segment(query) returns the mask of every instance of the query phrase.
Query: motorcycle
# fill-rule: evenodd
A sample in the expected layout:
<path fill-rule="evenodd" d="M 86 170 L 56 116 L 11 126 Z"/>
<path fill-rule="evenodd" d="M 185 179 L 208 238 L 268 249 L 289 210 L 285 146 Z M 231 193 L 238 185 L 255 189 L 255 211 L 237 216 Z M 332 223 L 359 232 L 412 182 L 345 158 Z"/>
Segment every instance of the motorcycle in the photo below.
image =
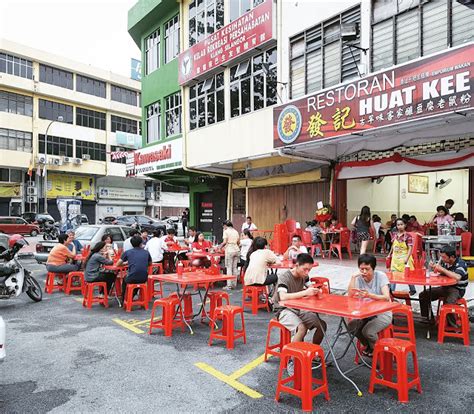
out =
<path fill-rule="evenodd" d="M 56 240 L 59 235 L 59 227 L 57 223 L 45 222 L 43 226 L 43 239 L 46 240 Z"/>
<path fill-rule="evenodd" d="M 19 295 L 24 292 L 34 301 L 38 302 L 42 300 L 42 290 L 40 285 L 27 269 L 26 270 L 17 258 L 18 253 L 22 247 L 28 244 L 26 240 L 21 235 L 12 235 L 9 240 L 9 249 L 0 254 L 0 259 L 6 263 L 0 263 L 0 299 L 10 299 Z"/>

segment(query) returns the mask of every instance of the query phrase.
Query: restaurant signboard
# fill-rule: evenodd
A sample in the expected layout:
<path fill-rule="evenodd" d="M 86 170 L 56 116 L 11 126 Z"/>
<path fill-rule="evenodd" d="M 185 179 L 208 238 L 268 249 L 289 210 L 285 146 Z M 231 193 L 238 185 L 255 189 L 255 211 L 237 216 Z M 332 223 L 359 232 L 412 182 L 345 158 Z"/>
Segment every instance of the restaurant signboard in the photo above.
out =
<path fill-rule="evenodd" d="M 320 91 L 277 107 L 273 109 L 274 129 L 274 148 L 352 135 L 359 136 L 372 129 L 435 116 L 449 112 L 460 111 L 473 108 L 474 60 L 474 43 L 425 58 L 420 59 L 358 80 Z"/>
<path fill-rule="evenodd" d="M 179 55 L 179 83 L 182 85 L 212 70 L 237 58 L 247 52 L 261 46 L 273 38 L 272 0 L 265 0 L 264 2 L 243 15 L 234 21 L 223 27 L 200 42 L 194 45 Z"/>

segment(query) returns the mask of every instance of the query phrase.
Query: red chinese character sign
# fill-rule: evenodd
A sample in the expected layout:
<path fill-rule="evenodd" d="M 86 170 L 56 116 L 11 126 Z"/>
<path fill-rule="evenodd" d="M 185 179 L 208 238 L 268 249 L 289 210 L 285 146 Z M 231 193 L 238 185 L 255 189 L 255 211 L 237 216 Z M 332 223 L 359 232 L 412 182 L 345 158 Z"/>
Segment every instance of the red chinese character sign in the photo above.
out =
<path fill-rule="evenodd" d="M 472 96 L 474 83 L 474 44 L 467 45 L 433 56 L 415 61 L 405 65 L 310 95 L 281 106 L 274 108 L 274 148 L 360 133 L 376 128 L 461 110 L 473 108 Z"/>
<path fill-rule="evenodd" d="M 222 65 L 231 61 L 247 52 L 256 48 L 271 40 L 273 36 L 272 0 L 265 0 L 264 2 L 229 24 L 223 27 L 214 33 L 209 35 L 206 39 L 194 45 L 179 55 L 179 81 L 180 85 L 185 84 L 194 79 L 200 77 L 206 73 Z"/>

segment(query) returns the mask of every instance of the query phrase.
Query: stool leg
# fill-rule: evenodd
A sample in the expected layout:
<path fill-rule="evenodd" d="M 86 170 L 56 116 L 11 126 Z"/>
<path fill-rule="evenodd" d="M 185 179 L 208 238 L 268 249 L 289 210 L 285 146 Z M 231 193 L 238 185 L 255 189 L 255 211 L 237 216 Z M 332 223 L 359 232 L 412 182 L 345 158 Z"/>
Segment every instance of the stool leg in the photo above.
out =
<path fill-rule="evenodd" d="M 267 332 L 266 344 L 265 345 L 264 362 L 267 362 L 268 358 L 268 353 L 267 351 L 269 346 L 271 335 L 271 330 L 270 325 Z M 281 338 L 280 340 L 280 346 L 281 344 Z M 280 350 L 281 352 L 281 347 Z"/>
<path fill-rule="evenodd" d="M 242 309 L 241 316 L 241 321 L 243 333 L 243 343 L 246 344 L 246 335 L 245 324 L 243 311 Z"/>
<path fill-rule="evenodd" d="M 397 381 L 398 397 L 400 402 L 407 403 L 408 401 L 408 384 L 407 363 L 407 359 L 405 355 L 405 357 L 398 352 L 395 356 L 397 363 Z"/>
<path fill-rule="evenodd" d="M 463 334 L 463 343 L 465 346 L 469 346 L 470 344 L 469 331 L 469 320 L 467 312 L 464 312 L 461 318 L 461 327 Z"/>
<path fill-rule="evenodd" d="M 172 314 L 174 310 L 171 306 L 163 306 L 162 314 L 162 318 L 164 321 L 164 328 L 165 336 L 168 337 L 172 336 L 172 321 L 173 317 Z"/>
<path fill-rule="evenodd" d="M 440 316 L 438 331 L 438 343 L 442 343 L 444 342 L 444 338 L 445 324 L 446 315 L 443 311 L 442 313 L 441 311 Z"/>
<path fill-rule="evenodd" d="M 377 374 L 377 365 L 379 358 L 379 352 L 376 346 L 375 348 L 372 360 L 372 366 L 370 379 L 369 386 L 369 393 L 373 394 L 374 390 L 374 387 Z"/>
<path fill-rule="evenodd" d="M 278 377 L 277 387 L 276 391 L 275 400 L 278 402 L 280 398 L 281 389 L 281 385 L 282 381 L 283 371 L 286 367 L 286 360 L 289 359 L 285 356 L 282 356 L 282 357 L 280 360 L 279 372 Z"/>
<path fill-rule="evenodd" d="M 311 412 L 313 407 L 312 384 L 312 369 L 311 362 L 308 366 L 301 361 L 302 382 L 301 380 L 301 390 L 302 410 L 307 412 Z"/>
<path fill-rule="evenodd" d="M 417 378 L 417 391 L 418 393 L 422 393 L 421 382 L 419 375 L 418 363 L 417 359 L 417 355 L 416 350 L 415 350 L 411 352 L 413 360 L 413 364 L 414 374 L 415 378 Z"/>
<path fill-rule="evenodd" d="M 227 321 L 227 348 L 230 349 L 234 349 L 234 315 L 230 314 L 226 314 L 228 315 L 224 315 L 224 317 Z"/>
<path fill-rule="evenodd" d="M 322 356 L 321 360 L 322 376 L 323 384 L 325 384 L 325 393 L 324 391 L 326 401 L 329 401 L 330 399 L 328 387 L 327 377 L 326 366 L 324 358 Z"/>
<path fill-rule="evenodd" d="M 258 297 L 258 293 L 256 290 L 252 290 L 252 294 L 251 298 L 252 302 L 252 314 L 256 315 L 258 312 L 258 302 L 259 298 Z"/>

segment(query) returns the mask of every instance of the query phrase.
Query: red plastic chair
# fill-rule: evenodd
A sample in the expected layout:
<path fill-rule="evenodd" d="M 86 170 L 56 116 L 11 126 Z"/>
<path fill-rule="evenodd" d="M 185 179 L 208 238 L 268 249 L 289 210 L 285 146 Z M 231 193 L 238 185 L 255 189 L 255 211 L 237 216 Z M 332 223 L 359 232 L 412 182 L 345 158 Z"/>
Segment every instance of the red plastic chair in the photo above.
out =
<path fill-rule="evenodd" d="M 149 329 L 148 333 L 151 334 L 153 328 L 163 329 L 165 337 L 172 337 L 172 330 L 177 327 L 180 327 L 183 332 L 184 330 L 184 326 L 183 315 L 179 299 L 175 296 L 155 300 L 153 304 L 151 316 Z M 162 318 L 155 318 L 155 311 L 161 307 L 162 309 Z"/>
<path fill-rule="evenodd" d="M 438 343 L 443 343 L 445 338 L 446 337 L 450 337 L 463 339 L 464 346 L 470 346 L 470 340 L 469 335 L 470 325 L 469 320 L 468 311 L 467 307 L 460 305 L 456 305 L 445 304 L 441 308 L 439 319 L 438 338 Z M 446 320 L 448 314 L 454 314 L 456 317 L 458 323 L 460 323 L 460 328 L 456 329 L 448 326 Z"/>
<path fill-rule="evenodd" d="M 330 244 L 330 248 L 329 259 L 331 259 L 331 253 L 333 249 L 336 249 L 338 253 L 339 259 L 342 260 L 342 248 L 346 248 L 347 251 L 350 258 L 351 259 L 352 259 L 352 255 L 350 245 L 350 230 L 346 228 L 344 228 L 340 233 L 339 242 Z"/>
<path fill-rule="evenodd" d="M 413 312 L 411 307 L 406 305 L 400 304 L 401 305 L 392 311 L 393 317 L 397 319 L 403 318 L 406 322 L 406 325 L 392 324 L 393 330 L 393 337 L 398 338 L 406 339 L 410 341 L 414 344 L 416 344 L 416 340 L 414 324 Z"/>
<path fill-rule="evenodd" d="M 416 347 L 412 342 L 400 339 L 392 338 L 385 338 L 377 341 L 374 352 L 369 390 L 369 393 L 373 393 L 375 384 L 380 384 L 392 388 L 398 391 L 398 398 L 400 402 L 408 402 L 408 395 L 409 389 L 416 387 L 418 393 L 422 393 L 421 384 L 418 369 Z M 413 372 L 408 372 L 407 362 L 410 353 L 413 359 Z M 396 374 L 397 382 L 392 381 L 394 375 L 393 358 L 396 360 Z M 382 369 L 377 373 L 377 363 L 381 364 Z M 381 374 L 381 379 L 378 375 Z"/>
<path fill-rule="evenodd" d="M 268 303 L 269 297 L 267 286 L 244 286 L 242 292 L 242 304 L 243 308 L 251 308 L 252 314 L 256 315 L 258 313 L 258 309 L 263 308 L 267 309 L 268 313 L 270 310 Z M 259 296 L 261 295 L 265 296 L 266 300 L 265 303 L 259 301 Z M 250 299 L 250 301 L 246 301 L 246 299 Z"/>
<path fill-rule="evenodd" d="M 243 339 L 243 343 L 246 344 L 246 336 L 243 307 L 228 305 L 224 305 L 215 309 L 214 315 L 216 320 L 222 320 L 222 328 L 216 328 L 216 324 L 211 324 L 211 331 L 208 345 L 211 346 L 213 339 L 218 339 L 226 341 L 227 349 L 233 349 L 235 340 L 242 337 Z M 241 318 L 241 329 L 235 329 L 235 316 L 240 314 Z"/>
<path fill-rule="evenodd" d="M 461 256 L 470 256 L 472 237 L 472 233 L 470 232 L 463 232 L 461 235 Z"/>
<path fill-rule="evenodd" d="M 205 306 L 204 305 L 201 314 L 201 322 L 207 315 L 211 320 L 208 322 L 211 324 L 214 317 L 214 313 L 216 308 L 224 305 L 225 301 L 225 304 L 230 305 L 230 298 L 228 293 L 223 291 L 209 291 L 207 295 L 209 302 L 209 310 L 205 310 Z"/>
<path fill-rule="evenodd" d="M 75 272 L 71 272 L 67 275 L 66 282 L 65 293 L 66 295 L 70 295 L 71 291 L 80 291 L 83 295 L 84 293 L 84 273 L 81 271 L 77 271 Z M 80 285 L 78 286 L 73 286 L 73 281 L 78 281 Z"/>
<path fill-rule="evenodd" d="M 284 224 L 285 224 L 288 232 L 288 234 L 292 234 L 296 233 L 296 220 L 292 219 L 287 219 Z"/>
<path fill-rule="evenodd" d="M 291 342 L 291 334 L 289 330 L 276 319 L 271 319 L 268 326 L 265 351 L 264 358 L 265 363 L 268 359 L 268 355 L 272 355 L 276 357 L 280 358 L 283 350 L 283 347 Z M 278 330 L 279 334 L 279 342 L 275 343 L 270 343 L 271 339 L 271 334 L 272 330 Z"/>
<path fill-rule="evenodd" d="M 45 286 L 45 293 L 51 294 L 54 290 L 63 291 L 64 291 L 67 278 L 67 274 L 63 273 L 59 273 L 49 272 L 48 271 Z M 61 283 L 58 281 L 56 281 L 56 278 L 60 279 Z"/>
<path fill-rule="evenodd" d="M 281 392 L 285 392 L 296 396 L 302 400 L 302 411 L 311 412 L 313 408 L 313 397 L 320 394 L 324 394 L 326 401 L 330 400 L 327 381 L 326 368 L 323 349 L 318 345 L 306 342 L 293 342 L 284 347 L 281 355 L 279 373 L 277 386 L 275 400 L 279 401 Z M 317 357 L 321 358 L 321 363 L 322 379 L 313 378 L 313 373 L 312 360 Z M 294 375 L 283 379 L 283 371 L 285 370 L 289 358 L 294 358 Z M 289 382 L 293 382 L 293 387 L 286 386 Z M 313 390 L 314 384 L 318 386 Z"/>
<path fill-rule="evenodd" d="M 124 308 L 126 312 L 130 312 L 133 306 L 140 306 L 147 310 L 148 310 L 148 303 L 149 299 L 147 289 L 147 283 L 142 283 L 140 284 L 127 284 L 125 294 L 124 304 Z M 137 300 L 133 300 L 133 297 L 135 289 L 139 289 L 139 297 Z"/>
<path fill-rule="evenodd" d="M 84 307 L 91 308 L 93 303 L 98 303 L 102 305 L 108 309 L 108 300 L 107 287 L 106 282 L 86 282 L 84 290 L 84 296 L 82 304 Z M 98 296 L 94 296 L 94 292 L 95 288 L 98 288 L 99 292 L 102 291 L 103 295 L 102 298 Z"/>
<path fill-rule="evenodd" d="M 148 280 L 148 289 L 149 301 L 156 297 L 163 297 L 163 289 L 162 282 L 153 279 L 149 277 Z M 159 274 L 163 274 L 163 267 L 161 263 L 153 263 L 148 266 L 148 276 Z M 156 287 L 157 282 L 159 286 L 159 290 Z"/>
<path fill-rule="evenodd" d="M 85 245 L 87 246 L 83 246 L 81 253 L 82 257 L 85 258 L 89 255 L 91 248 L 91 246 L 89 245 Z"/>

